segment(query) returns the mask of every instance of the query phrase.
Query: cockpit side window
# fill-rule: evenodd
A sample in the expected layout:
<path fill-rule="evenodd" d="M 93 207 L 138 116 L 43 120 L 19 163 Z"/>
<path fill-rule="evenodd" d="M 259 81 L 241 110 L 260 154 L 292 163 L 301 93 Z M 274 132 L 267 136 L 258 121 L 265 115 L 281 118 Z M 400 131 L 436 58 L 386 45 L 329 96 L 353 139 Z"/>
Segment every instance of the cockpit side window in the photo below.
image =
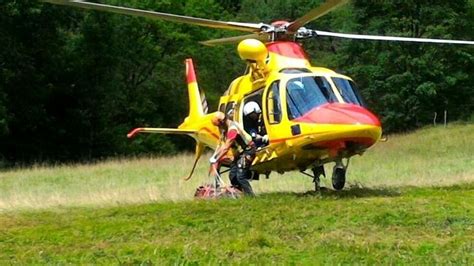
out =
<path fill-rule="evenodd" d="M 333 92 L 329 83 L 324 77 L 318 77 L 308 76 L 306 77 L 302 77 L 289 80 L 287 84 L 287 89 L 286 91 L 288 118 L 292 120 L 302 116 L 315 108 L 324 104 L 337 101 L 337 99 Z"/>
<path fill-rule="evenodd" d="M 277 124 L 281 122 L 281 102 L 279 92 L 280 94 L 279 82 L 281 81 L 274 81 L 270 86 L 267 97 L 267 114 L 268 122 L 271 124 Z"/>
<path fill-rule="evenodd" d="M 351 82 L 353 81 L 342 78 L 332 78 L 332 79 L 343 99 L 346 103 L 350 103 L 362 106 L 366 106 L 365 105 L 362 99 L 354 82 Z"/>
<path fill-rule="evenodd" d="M 235 102 L 231 102 L 227 103 L 227 104 L 225 108 L 225 113 L 229 118 L 234 119 L 235 119 Z"/>

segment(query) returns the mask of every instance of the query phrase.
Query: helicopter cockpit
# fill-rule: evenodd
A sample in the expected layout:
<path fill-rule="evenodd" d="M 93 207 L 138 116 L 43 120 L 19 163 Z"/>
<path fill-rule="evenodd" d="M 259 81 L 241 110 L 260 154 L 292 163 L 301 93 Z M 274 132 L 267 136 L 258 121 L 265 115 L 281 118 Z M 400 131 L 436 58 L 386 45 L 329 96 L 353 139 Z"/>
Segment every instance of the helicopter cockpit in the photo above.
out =
<path fill-rule="evenodd" d="M 243 112 L 243 107 L 250 102 L 256 102 L 262 110 L 261 117 L 266 122 L 261 124 L 262 131 L 266 131 L 266 127 L 272 127 L 272 125 L 278 125 L 284 120 L 290 121 L 297 120 L 319 107 L 328 104 L 337 103 L 358 105 L 363 107 L 364 103 L 353 81 L 340 75 L 315 75 L 315 74 L 292 69 L 291 72 L 285 72 L 285 75 L 274 81 L 267 86 L 263 86 L 246 95 L 240 105 L 240 111 L 236 114 L 235 118 L 243 123 L 244 128 L 249 132 L 251 128 L 255 127 L 252 122 L 247 119 Z M 233 110 L 235 106 L 234 102 L 230 102 L 225 105 L 221 106 L 222 111 L 229 112 L 229 108 Z"/>
<path fill-rule="evenodd" d="M 337 77 L 333 77 L 332 80 L 341 96 L 346 103 L 351 103 L 356 105 L 365 106 L 365 104 L 362 98 L 359 93 L 357 87 L 353 81 L 346 79 Z"/>
<path fill-rule="evenodd" d="M 331 88 L 331 86 L 325 77 L 311 76 L 307 76 L 305 77 L 295 78 L 288 81 L 286 85 L 286 97 L 288 118 L 291 120 L 295 119 L 305 114 L 312 109 L 327 103 L 337 102 L 337 98 Z"/>
<path fill-rule="evenodd" d="M 333 103 L 344 103 L 358 105 L 363 107 L 364 103 L 353 81 L 342 77 L 338 77 L 311 75 L 305 75 L 297 77 L 290 77 L 286 82 L 282 81 L 275 81 L 267 88 L 267 119 L 269 124 L 278 124 L 282 118 L 282 114 L 281 109 L 285 107 L 288 120 L 293 120 L 305 115 L 312 110 L 323 105 Z M 285 89 L 280 95 L 280 87 Z"/>

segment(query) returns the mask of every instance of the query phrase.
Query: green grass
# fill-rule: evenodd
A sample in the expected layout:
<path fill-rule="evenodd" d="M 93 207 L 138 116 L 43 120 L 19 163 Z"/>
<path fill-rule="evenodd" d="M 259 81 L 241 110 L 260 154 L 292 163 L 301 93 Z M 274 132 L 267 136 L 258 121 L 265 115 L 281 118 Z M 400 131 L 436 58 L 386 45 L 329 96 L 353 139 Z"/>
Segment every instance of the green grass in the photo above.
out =
<path fill-rule="evenodd" d="M 437 263 L 470 264 L 474 263 L 474 185 L 441 188 L 424 188 L 382 189 L 356 188 L 338 193 L 327 190 L 320 195 L 312 193 L 275 193 L 265 194 L 255 199 L 210 201 L 199 201 L 137 205 L 108 208 L 61 208 L 40 212 L 9 212 L 0 217 L 0 263 L 121 263 L 205 263 L 284 264 L 297 262 L 302 264 L 323 263 L 377 263 L 390 264 L 395 263 L 432 264 Z"/>
<path fill-rule="evenodd" d="M 207 164 L 204 159 L 191 183 L 182 181 L 192 161 L 192 156 L 184 155 L 176 157 L 113 161 L 92 165 L 77 165 L 20 169 L 0 173 L 0 264 L 92 264 L 197 264 L 344 264 L 348 263 L 367 264 L 474 264 L 474 125 L 451 125 L 447 128 L 426 128 L 410 134 L 391 136 L 389 142 L 379 144 L 365 155 L 352 160 L 348 176 L 349 185 L 342 191 L 324 190 L 320 193 L 309 192 L 313 187 L 310 179 L 299 174 L 272 175 L 270 179 L 252 183 L 259 197 L 236 200 L 202 201 L 190 200 L 196 187 L 206 181 Z"/>

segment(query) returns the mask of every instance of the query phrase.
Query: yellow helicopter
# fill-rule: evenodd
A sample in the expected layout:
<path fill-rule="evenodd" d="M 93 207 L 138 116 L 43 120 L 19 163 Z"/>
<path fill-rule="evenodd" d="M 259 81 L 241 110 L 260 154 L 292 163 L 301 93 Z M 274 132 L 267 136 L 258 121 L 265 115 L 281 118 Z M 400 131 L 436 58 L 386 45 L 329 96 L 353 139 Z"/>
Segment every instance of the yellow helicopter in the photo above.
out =
<path fill-rule="evenodd" d="M 248 65 L 246 73 L 233 81 L 220 99 L 218 110 L 226 114 L 247 128 L 243 108 L 248 103 L 253 102 L 259 105 L 264 129 L 268 136 L 268 142 L 259 147 L 251 169 L 256 175 L 261 174 L 269 175 L 273 171 L 280 173 L 297 170 L 312 177 L 315 184 L 315 188 L 319 190 L 321 174 L 325 176 L 324 164 L 335 163 L 332 176 L 333 189 L 339 190 L 344 187 L 349 159 L 353 156 L 362 154 L 381 139 L 382 129 L 379 119 L 367 109 L 352 79 L 326 68 L 312 66 L 307 55 L 298 40 L 326 36 L 364 40 L 462 44 L 473 45 L 472 41 L 449 40 L 349 34 L 313 30 L 303 27 L 309 22 L 319 18 L 348 2 L 347 0 L 330 0 L 292 22 L 278 21 L 270 24 L 256 23 L 226 22 L 82 1 L 66 0 L 41 0 L 44 2 L 123 14 L 190 24 L 213 28 L 248 32 L 248 35 L 204 41 L 204 45 L 238 44 L 238 54 Z M 215 113 L 208 113 L 207 103 L 203 91 L 199 89 L 192 60 L 188 58 L 185 62 L 189 97 L 189 114 L 177 129 L 167 128 L 136 128 L 128 134 L 129 139 L 140 133 L 186 134 L 196 139 L 195 162 L 187 179 L 191 178 L 197 163 L 206 147 L 216 148 L 220 140 L 219 130 L 210 122 Z M 311 174 L 305 173 L 309 169 Z"/>

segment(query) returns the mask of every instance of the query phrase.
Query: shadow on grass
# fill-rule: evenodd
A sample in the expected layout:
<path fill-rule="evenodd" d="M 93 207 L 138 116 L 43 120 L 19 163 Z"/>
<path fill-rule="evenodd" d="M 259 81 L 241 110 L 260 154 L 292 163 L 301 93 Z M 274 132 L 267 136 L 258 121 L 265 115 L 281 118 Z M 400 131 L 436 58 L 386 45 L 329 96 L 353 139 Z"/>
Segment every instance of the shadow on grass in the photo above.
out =
<path fill-rule="evenodd" d="M 316 197 L 337 199 L 352 198 L 384 197 L 398 197 L 404 194 L 411 194 L 415 193 L 418 195 L 425 193 L 431 194 L 435 192 L 452 192 L 459 191 L 457 192 L 474 190 L 474 183 L 457 184 L 453 185 L 445 186 L 421 187 L 412 186 L 398 187 L 366 187 L 359 183 L 347 185 L 343 190 L 339 191 L 333 190 L 332 188 L 322 187 L 320 191 L 294 192 L 273 192 L 260 194 L 263 196 L 280 196 L 284 196 L 285 195 L 297 197 Z"/>
<path fill-rule="evenodd" d="M 359 184 L 353 184 L 346 187 L 345 189 L 338 191 L 326 187 L 322 187 L 319 191 L 295 192 L 279 192 L 265 193 L 261 194 L 262 196 L 269 195 L 287 195 L 299 197 L 311 197 L 334 198 L 336 199 L 341 198 L 354 198 L 377 197 L 397 197 L 401 195 L 400 189 L 396 188 L 375 188 L 365 187 Z"/>

